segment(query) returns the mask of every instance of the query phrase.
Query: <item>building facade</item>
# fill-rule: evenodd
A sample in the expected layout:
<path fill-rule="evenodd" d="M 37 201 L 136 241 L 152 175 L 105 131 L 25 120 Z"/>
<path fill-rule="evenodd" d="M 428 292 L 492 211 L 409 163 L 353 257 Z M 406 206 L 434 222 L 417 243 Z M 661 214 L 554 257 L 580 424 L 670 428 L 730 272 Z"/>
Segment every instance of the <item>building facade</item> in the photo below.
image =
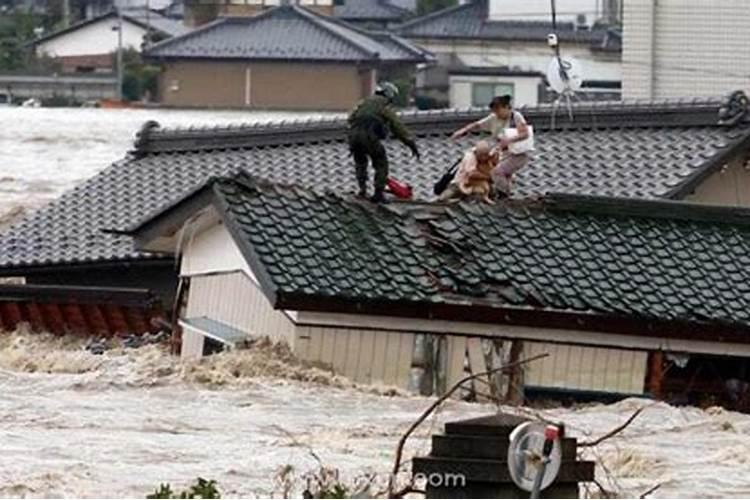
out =
<path fill-rule="evenodd" d="M 450 91 L 450 73 L 479 68 L 494 68 L 500 70 L 494 79 L 495 84 L 512 84 L 507 74 L 532 72 L 545 75 L 554 53 L 547 44 L 547 36 L 554 31 L 549 21 L 531 20 L 511 15 L 503 17 L 498 14 L 505 4 L 500 0 L 472 0 L 461 5 L 408 21 L 396 30 L 400 35 L 420 45 L 434 54 L 439 64 L 425 68 L 418 76 L 418 90 L 422 95 L 429 96 L 444 104 L 448 104 Z M 562 55 L 577 60 L 584 78 L 583 91 L 588 90 L 589 82 L 609 82 L 619 84 L 621 79 L 620 38 L 618 28 L 600 24 L 578 24 L 574 22 L 559 22 L 557 32 Z"/>
<path fill-rule="evenodd" d="M 160 101 L 166 105 L 173 106 L 338 111 L 348 110 L 361 99 L 372 94 L 377 79 L 397 75 L 409 81 L 417 65 L 431 61 L 431 56 L 423 50 L 390 34 L 370 34 L 302 7 L 287 5 L 266 10 L 252 17 L 227 17 L 208 24 L 192 33 L 157 44 L 146 52 L 148 58 L 162 67 L 160 78 Z"/>
<path fill-rule="evenodd" d="M 747 29 L 750 17 L 747 3 L 741 0 L 730 0 L 717 3 L 698 1 L 662 0 L 628 0 L 624 5 L 623 76 L 623 97 L 631 99 L 692 98 L 727 93 L 735 89 L 750 89 L 750 33 Z"/>

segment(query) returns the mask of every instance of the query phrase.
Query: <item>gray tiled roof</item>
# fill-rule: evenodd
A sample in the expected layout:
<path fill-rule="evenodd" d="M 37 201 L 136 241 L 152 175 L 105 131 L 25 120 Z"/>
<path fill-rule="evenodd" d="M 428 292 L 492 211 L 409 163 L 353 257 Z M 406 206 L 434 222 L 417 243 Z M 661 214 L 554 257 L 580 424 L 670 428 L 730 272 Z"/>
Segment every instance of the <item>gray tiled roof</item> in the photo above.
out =
<path fill-rule="evenodd" d="M 139 140 L 135 152 L 26 218 L 0 236 L 0 273 L 13 274 L 20 268 L 140 258 L 128 237 L 102 233 L 102 229 L 127 228 L 158 208 L 182 196 L 212 176 L 225 175 L 242 169 L 272 180 L 297 183 L 319 189 L 330 188 L 342 193 L 355 191 L 352 161 L 345 140 L 345 121 L 325 120 L 266 126 L 167 130 L 146 127 Z M 682 103 L 599 104 L 575 108 L 572 124 L 559 115 L 552 131 L 550 106 L 524 110 L 528 120 L 535 126 L 537 150 L 531 164 L 517 174 L 515 197 L 557 192 L 647 198 L 682 198 L 705 177 L 721 168 L 728 158 L 745 150 L 750 143 L 750 124 L 738 113 L 730 124 L 718 125 L 721 100 Z M 387 143 L 393 176 L 413 185 L 417 199 L 430 199 L 433 183 L 475 138 L 452 142 L 447 137 L 452 130 L 484 114 L 482 110 L 410 113 L 403 116 L 416 135 L 423 156 L 418 163 L 403 146 L 390 139 Z"/>
<path fill-rule="evenodd" d="M 554 195 L 537 200 L 516 200 L 492 206 L 474 202 L 447 205 L 404 202 L 381 207 L 331 193 L 321 194 L 300 187 L 272 184 L 241 173 L 233 178 L 218 178 L 196 194 L 210 193 L 210 199 L 276 307 L 296 309 L 299 304 L 319 311 L 334 303 L 347 303 L 361 307 L 377 303 L 381 314 L 389 314 L 388 304 L 436 308 L 442 305 L 503 307 L 651 320 L 742 325 L 746 333 L 750 324 L 750 210 L 660 201 L 629 200 L 572 195 Z M 183 220 L 193 215 L 187 210 L 178 217 Z"/>
<path fill-rule="evenodd" d="M 337 20 L 320 15 L 296 6 L 284 6 L 271 9 L 252 17 L 222 18 L 183 36 L 170 39 L 155 45 L 145 52 L 147 56 L 155 58 L 202 58 L 325 61 L 407 61 L 422 62 L 427 60 L 425 52 L 406 42 L 398 46 L 382 43 L 374 36 Z"/>
<path fill-rule="evenodd" d="M 338 18 L 350 21 L 379 20 L 377 21 L 400 21 L 404 20 L 412 15 L 410 11 L 394 5 L 389 0 L 344 0 L 343 5 L 338 5 L 334 7 L 334 16 Z"/>
<path fill-rule="evenodd" d="M 178 36 L 189 32 L 192 29 L 185 25 L 181 20 L 170 18 L 145 8 L 131 8 L 123 10 L 123 16 L 127 18 L 152 28 L 170 36 Z"/>
<path fill-rule="evenodd" d="M 145 29 L 148 25 L 152 29 L 166 36 L 177 36 L 189 32 L 190 28 L 184 25 L 181 21 L 169 18 L 158 13 L 152 10 L 148 11 L 144 8 L 131 8 L 122 10 L 123 18 Z M 100 16 L 74 24 L 67 28 L 50 33 L 31 42 L 34 45 L 56 38 L 102 20 L 116 17 L 116 12 L 109 12 Z"/>
<path fill-rule="evenodd" d="M 487 21 L 487 0 L 475 0 L 468 3 L 436 12 L 409 21 L 394 29 L 394 31 L 407 38 L 479 39 L 521 41 L 546 41 L 548 33 L 553 32 L 551 22 L 515 20 Z M 584 43 L 604 48 L 613 43 L 608 37 L 608 30 L 604 27 L 576 30 L 573 23 L 557 23 L 557 34 L 560 41 Z"/>

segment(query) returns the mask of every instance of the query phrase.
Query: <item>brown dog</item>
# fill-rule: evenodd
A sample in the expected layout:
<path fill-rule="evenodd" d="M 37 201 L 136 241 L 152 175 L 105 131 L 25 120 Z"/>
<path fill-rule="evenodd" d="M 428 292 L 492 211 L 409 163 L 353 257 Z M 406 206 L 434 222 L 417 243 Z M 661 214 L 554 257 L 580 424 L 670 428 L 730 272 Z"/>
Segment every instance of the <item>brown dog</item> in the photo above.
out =
<path fill-rule="evenodd" d="M 473 151 L 474 157 L 476 163 L 475 168 L 470 171 L 463 182 L 459 183 L 459 188 L 462 193 L 467 196 L 475 195 L 480 196 L 485 203 L 494 204 L 490 197 L 492 182 L 490 174 L 497 164 L 499 157 L 497 151 L 493 150 L 487 141 L 480 141 L 476 145 Z"/>

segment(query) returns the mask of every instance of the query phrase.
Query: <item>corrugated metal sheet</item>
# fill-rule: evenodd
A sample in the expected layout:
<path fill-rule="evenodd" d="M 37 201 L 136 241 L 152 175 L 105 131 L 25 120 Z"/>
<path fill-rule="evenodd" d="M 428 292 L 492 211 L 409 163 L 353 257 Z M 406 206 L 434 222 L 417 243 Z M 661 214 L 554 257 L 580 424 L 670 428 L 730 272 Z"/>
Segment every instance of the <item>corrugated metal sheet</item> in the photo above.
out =
<path fill-rule="evenodd" d="M 273 309 L 267 299 L 252 280 L 241 271 L 228 273 L 194 276 L 190 280 L 190 289 L 185 317 L 189 318 L 204 316 L 221 322 L 255 336 L 266 336 L 275 341 L 284 341 L 291 345 L 294 341 L 294 326 L 291 320 L 282 312 Z"/>
<path fill-rule="evenodd" d="M 408 389 L 414 349 L 414 335 L 409 333 L 387 332 L 362 329 L 347 329 L 343 328 L 299 326 L 296 330 L 294 353 L 302 359 L 330 366 L 334 372 L 344 375 L 357 382 L 368 384 L 381 384 Z"/>
<path fill-rule="evenodd" d="M 544 352 L 549 353 L 549 357 L 530 364 L 526 367 L 525 385 L 529 386 L 630 394 L 644 394 L 645 387 L 648 353 L 644 351 L 637 351 L 607 348 L 599 348 L 568 345 L 525 342 L 523 357 L 530 357 Z"/>

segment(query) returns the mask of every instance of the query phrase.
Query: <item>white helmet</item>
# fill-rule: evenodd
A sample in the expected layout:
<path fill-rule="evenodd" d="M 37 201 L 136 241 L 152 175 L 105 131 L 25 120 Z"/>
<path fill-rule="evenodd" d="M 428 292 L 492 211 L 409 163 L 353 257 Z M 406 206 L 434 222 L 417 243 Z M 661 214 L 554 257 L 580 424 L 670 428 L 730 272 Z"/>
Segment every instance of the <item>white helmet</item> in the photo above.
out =
<path fill-rule="evenodd" d="M 392 83 L 387 81 L 383 81 L 378 84 L 375 90 L 375 94 L 383 96 L 390 100 L 393 100 L 397 98 L 399 94 L 399 90 L 397 86 Z"/>

